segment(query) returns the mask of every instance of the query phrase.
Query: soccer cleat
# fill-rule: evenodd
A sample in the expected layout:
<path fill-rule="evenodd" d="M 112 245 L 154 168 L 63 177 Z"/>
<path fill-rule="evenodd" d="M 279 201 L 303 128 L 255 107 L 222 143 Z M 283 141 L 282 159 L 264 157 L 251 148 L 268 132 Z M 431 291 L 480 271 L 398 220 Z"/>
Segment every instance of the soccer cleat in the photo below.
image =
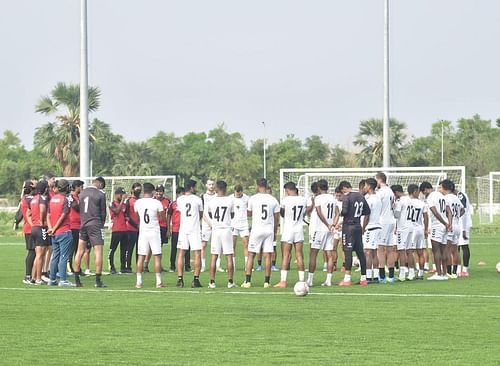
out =
<path fill-rule="evenodd" d="M 173 273 L 175 272 L 175 268 L 171 267 L 170 267 L 168 271 L 168 272 Z"/>
<path fill-rule="evenodd" d="M 398 283 L 397 282 L 398 280 L 394 277 L 390 278 L 388 278 L 387 281 L 387 283 L 392 284 Z"/>
<path fill-rule="evenodd" d="M 362 286 L 367 286 L 368 284 L 368 280 L 360 280 L 359 285 Z"/>
<path fill-rule="evenodd" d="M 279 282 L 272 287 L 276 288 L 286 288 L 287 286 L 287 281 L 281 281 Z"/>
<path fill-rule="evenodd" d="M 401 276 L 397 279 L 401 282 L 405 282 L 406 281 L 406 277 L 404 276 L 401 277 Z"/>
<path fill-rule="evenodd" d="M 108 287 L 102 282 L 98 282 L 100 283 L 95 283 L 95 288 L 104 288 Z"/>
<path fill-rule="evenodd" d="M 115 274 L 118 272 L 116 270 L 113 266 L 110 270 L 110 274 L 114 275 Z"/>
<path fill-rule="evenodd" d="M 44 275 L 42 275 L 41 278 L 41 280 L 47 283 L 50 281 L 50 278 Z"/>
<path fill-rule="evenodd" d="M 227 286 L 228 289 L 235 288 L 238 286 L 234 283 L 228 283 Z"/>
<path fill-rule="evenodd" d="M 255 270 L 255 271 L 260 272 L 262 271 L 262 265 L 258 265 L 256 269 Z"/>
<path fill-rule="evenodd" d="M 216 270 L 218 271 L 216 272 L 224 273 L 225 271 L 226 270 L 220 267 L 219 266 Z"/>
<path fill-rule="evenodd" d="M 158 289 L 162 288 L 166 288 L 167 286 L 163 283 L 162 282 L 156 285 L 157 290 Z"/>
<path fill-rule="evenodd" d="M 326 281 L 322 283 L 321 286 L 326 287 L 330 287 L 333 285 L 331 284 L 333 283 L 329 282 Z"/>
<path fill-rule="evenodd" d="M 447 281 L 449 279 L 447 275 L 442 275 L 444 276 L 440 276 L 440 280 Z"/>
<path fill-rule="evenodd" d="M 271 271 L 274 272 L 279 272 L 280 271 L 274 264 L 271 268 Z"/>
<path fill-rule="evenodd" d="M 58 285 L 56 281 L 49 280 L 47 283 L 48 286 L 56 286 Z"/>
<path fill-rule="evenodd" d="M 31 285 L 32 283 L 32 281 L 30 277 L 28 276 L 24 278 L 22 282 L 27 285 Z"/>
<path fill-rule="evenodd" d="M 381 284 L 387 284 L 388 282 L 386 277 L 382 278 L 379 278 L 378 283 Z"/>
<path fill-rule="evenodd" d="M 179 288 L 183 288 L 184 286 L 184 281 L 182 279 L 178 279 L 176 283 L 176 287 Z"/>
<path fill-rule="evenodd" d="M 213 283 L 209 283 L 208 288 L 213 289 L 217 288 L 216 287 L 216 285 L 214 281 Z"/>
<path fill-rule="evenodd" d="M 141 282 L 141 284 L 137 283 L 135 285 L 136 290 L 137 289 L 141 289 L 143 286 Z"/>
<path fill-rule="evenodd" d="M 309 288 L 313 287 L 313 285 L 312 281 L 307 281 L 306 283 L 308 287 L 311 287 Z"/>
<path fill-rule="evenodd" d="M 244 282 L 241 286 L 241 288 L 245 288 L 247 289 L 251 288 L 251 282 Z"/>
<path fill-rule="evenodd" d="M 267 282 L 265 282 L 263 287 L 266 288 L 266 289 L 271 287 L 271 285 Z"/>
<path fill-rule="evenodd" d="M 35 283 L 35 285 L 46 285 L 47 283 L 42 280 L 36 280 Z"/>
<path fill-rule="evenodd" d="M 408 281 L 412 281 L 416 279 L 416 278 L 415 274 L 409 274 L 407 279 Z"/>
<path fill-rule="evenodd" d="M 450 279 L 457 279 L 458 277 L 457 275 L 452 273 L 453 274 L 447 274 L 447 277 Z"/>
<path fill-rule="evenodd" d="M 192 282 L 191 287 L 194 288 L 201 288 L 202 286 L 199 280 L 200 279 L 194 279 Z"/>
<path fill-rule="evenodd" d="M 93 274 L 91 272 L 90 269 L 86 269 L 84 273 L 86 276 L 89 276 Z"/>
<path fill-rule="evenodd" d="M 352 286 L 352 281 L 348 280 L 350 281 L 348 281 L 343 280 L 339 282 L 338 285 L 341 286 L 345 287 Z"/>
<path fill-rule="evenodd" d="M 435 273 L 435 274 L 427 278 L 427 280 L 436 281 L 437 281 L 441 280 L 441 276 L 439 274 Z"/>
<path fill-rule="evenodd" d="M 431 274 L 437 273 L 437 270 L 435 269 L 432 269 L 428 270 L 428 273 L 433 273 Z"/>
<path fill-rule="evenodd" d="M 59 287 L 74 287 L 74 284 L 66 280 L 67 281 L 60 281 L 58 284 Z"/>
<path fill-rule="evenodd" d="M 467 272 L 460 272 L 458 275 L 458 277 L 464 278 L 465 277 L 469 277 L 469 273 Z"/>

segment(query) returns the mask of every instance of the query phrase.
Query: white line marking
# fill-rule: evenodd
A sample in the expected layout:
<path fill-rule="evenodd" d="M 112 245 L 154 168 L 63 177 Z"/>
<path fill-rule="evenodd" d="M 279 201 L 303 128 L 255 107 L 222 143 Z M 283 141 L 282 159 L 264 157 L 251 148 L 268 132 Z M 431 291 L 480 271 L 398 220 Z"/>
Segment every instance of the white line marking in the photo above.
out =
<path fill-rule="evenodd" d="M 194 290 L 190 289 L 180 290 L 173 289 L 159 290 L 133 289 L 103 289 L 81 288 L 57 288 L 37 287 L 15 288 L 1 287 L 0 291 L 66 291 L 73 291 L 99 294 L 103 292 L 118 293 L 134 293 L 171 294 L 169 293 L 182 294 L 221 295 L 270 295 L 274 296 L 279 295 L 286 296 L 290 296 L 294 295 L 292 291 L 285 292 L 267 291 L 258 292 L 256 291 L 208 291 Z M 333 292 L 310 292 L 309 295 L 314 296 L 323 296 L 368 297 L 395 297 L 410 298 L 417 297 L 440 298 L 477 298 L 500 299 L 500 295 L 468 294 L 428 294 L 424 293 L 404 294 L 378 293 L 351 293 L 345 292 L 341 293 Z"/>
<path fill-rule="evenodd" d="M 487 246 L 493 245 L 497 245 L 499 243 L 487 242 L 474 242 L 468 245 L 472 247 L 479 245 L 480 246 L 484 245 Z M 0 243 L 0 247 L 5 246 L 25 246 L 25 243 L 23 242 L 16 243 L 12 242 L 7 242 L 9 243 Z"/>

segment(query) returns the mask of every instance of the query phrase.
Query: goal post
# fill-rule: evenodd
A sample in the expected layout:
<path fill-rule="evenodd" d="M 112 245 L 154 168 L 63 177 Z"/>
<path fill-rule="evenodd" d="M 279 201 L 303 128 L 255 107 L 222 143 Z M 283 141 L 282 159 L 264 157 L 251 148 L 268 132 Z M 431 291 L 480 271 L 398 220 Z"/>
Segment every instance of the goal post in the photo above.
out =
<path fill-rule="evenodd" d="M 445 166 L 443 167 L 401 167 L 379 168 L 316 168 L 280 169 L 280 200 L 284 195 L 283 185 L 289 181 L 295 182 L 300 194 L 306 196 L 310 196 L 310 184 L 314 181 L 321 179 L 327 180 L 332 193 L 336 186 L 343 180 L 350 181 L 354 189 L 357 189 L 358 182 L 362 179 L 373 177 L 378 172 L 384 172 L 387 176 L 389 185 L 396 184 L 401 184 L 405 189 L 410 183 L 419 184 L 424 181 L 430 181 L 436 188 L 440 180 L 449 178 L 456 184 L 458 190 L 466 191 L 465 166 Z"/>
<path fill-rule="evenodd" d="M 500 213 L 500 171 L 494 171 L 485 176 L 480 177 L 476 177 L 478 205 L 478 215 L 480 224 L 493 223 L 495 216 Z"/>

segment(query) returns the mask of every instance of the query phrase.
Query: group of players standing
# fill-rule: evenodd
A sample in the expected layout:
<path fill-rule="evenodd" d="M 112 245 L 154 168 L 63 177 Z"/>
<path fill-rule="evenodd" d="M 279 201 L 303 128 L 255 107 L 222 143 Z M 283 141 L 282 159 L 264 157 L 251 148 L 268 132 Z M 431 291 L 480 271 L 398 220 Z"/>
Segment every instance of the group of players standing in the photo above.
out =
<path fill-rule="evenodd" d="M 249 198 L 238 185 L 233 194 L 227 196 L 227 184 L 223 181 L 207 180 L 207 192 L 200 197 L 196 195 L 196 181 L 188 180 L 183 188 L 177 188 L 177 200 L 172 202 L 164 196 L 164 187 L 160 185 L 133 183 L 130 198 L 121 187 L 115 189 L 113 201 L 107 206 L 104 192 L 105 180 L 97 177 L 85 190 L 81 181 L 68 182 L 49 176 L 39 182 L 26 182 L 21 205 L 25 223 L 24 228 L 27 250 L 25 283 L 73 286 L 67 279 L 67 264 L 74 273 L 76 287 L 82 286 L 80 262 L 93 246 L 96 271 L 96 287 L 105 287 L 101 279 L 106 209 L 111 213 L 112 233 L 108 260 L 110 272 L 117 273 L 114 263 L 114 253 L 120 245 L 120 273 L 132 273 L 132 254 L 136 247 L 136 289 L 143 286 L 143 271 L 149 271 L 148 262 L 153 257 L 157 288 L 165 287 L 161 277 L 162 244 L 172 239 L 170 272 L 177 271 L 177 287 L 184 287 L 184 271 L 190 271 L 190 252 L 194 258 L 192 287 L 201 287 L 199 276 L 205 268 L 205 250 L 210 240 L 210 288 L 216 288 L 215 276 L 220 267 L 220 256 L 226 256 L 228 288 L 237 287 L 233 280 L 237 237 L 242 237 L 245 260 L 245 281 L 241 287 L 250 289 L 255 257 L 264 258 L 264 288 L 270 288 L 271 271 L 276 261 L 276 239 L 282 215 L 281 240 L 282 255 L 280 280 L 274 287 L 287 288 L 287 278 L 290 267 L 292 247 L 295 251 L 299 281 L 305 281 L 304 240 L 304 224 L 309 216 L 309 235 L 310 251 L 307 284 L 313 287 L 318 253 L 324 251 L 326 278 L 322 286 L 331 286 L 337 263 L 337 246 L 342 243 L 344 259 L 342 269 L 344 277 L 339 286 L 352 286 L 353 251 L 357 254 L 361 275 L 359 284 L 363 286 L 372 283 L 396 283 L 395 268 L 399 263 L 399 281 L 423 279 L 424 270 L 428 269 L 427 238 L 429 233 L 435 272 L 428 280 L 442 280 L 468 275 L 470 215 L 470 206 L 466 194 L 456 191 L 453 182 L 444 179 L 436 192 L 430 183 L 409 184 L 406 195 L 400 185 L 387 187 L 385 173 L 378 173 L 375 177 L 360 181 L 357 193 L 347 181 L 342 181 L 331 195 L 326 179 L 311 184 L 312 195 L 307 199 L 301 196 L 293 181 L 284 185 L 286 195 L 280 204 L 272 195 L 265 179 L 257 179 L 257 193 Z M 463 250 L 464 260 L 460 270 L 459 244 Z M 43 270 L 49 264 L 49 277 Z M 251 231 L 247 218 L 251 217 Z"/>

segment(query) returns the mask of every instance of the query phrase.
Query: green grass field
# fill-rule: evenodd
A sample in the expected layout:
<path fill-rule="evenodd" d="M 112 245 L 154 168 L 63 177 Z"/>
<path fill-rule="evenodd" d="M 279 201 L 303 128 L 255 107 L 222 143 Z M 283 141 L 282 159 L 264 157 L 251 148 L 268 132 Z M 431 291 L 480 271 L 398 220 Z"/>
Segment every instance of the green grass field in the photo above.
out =
<path fill-rule="evenodd" d="M 496 235 L 481 234 L 473 237 L 471 278 L 443 282 L 418 281 L 386 285 L 320 288 L 326 273 L 318 271 L 310 295 L 304 298 L 297 298 L 291 290 L 263 289 L 263 273 L 254 273 L 253 289 L 225 289 L 226 274 L 218 274 L 219 289 L 175 289 L 175 274 L 163 273 L 168 289 L 158 290 L 154 289 L 154 274 L 146 274 L 144 289 L 134 290 L 135 275 L 116 275 L 103 277 L 108 289 L 93 289 L 93 277 L 84 278 L 85 289 L 64 289 L 22 285 L 25 252 L 23 238 L 19 236 L 0 236 L 0 299 L 1 321 L 0 344 L 0 365 L 218 365 L 229 364 L 236 365 L 271 364 L 305 365 L 365 364 L 499 365 L 500 358 L 500 274 L 496 273 L 495 263 L 500 261 L 500 250 Z M 239 285 L 244 279 L 240 254 L 237 266 L 236 281 Z M 208 273 L 204 273 L 200 279 L 205 287 L 208 283 Z M 293 284 L 297 276 L 293 269 L 288 282 Z M 279 281 L 279 273 L 273 273 L 272 283 Z M 476 265 L 482 259 L 488 264 L 482 267 Z M 340 280 L 342 274 L 335 272 L 334 280 Z M 189 274 L 186 278 L 187 285 L 191 279 Z"/>

